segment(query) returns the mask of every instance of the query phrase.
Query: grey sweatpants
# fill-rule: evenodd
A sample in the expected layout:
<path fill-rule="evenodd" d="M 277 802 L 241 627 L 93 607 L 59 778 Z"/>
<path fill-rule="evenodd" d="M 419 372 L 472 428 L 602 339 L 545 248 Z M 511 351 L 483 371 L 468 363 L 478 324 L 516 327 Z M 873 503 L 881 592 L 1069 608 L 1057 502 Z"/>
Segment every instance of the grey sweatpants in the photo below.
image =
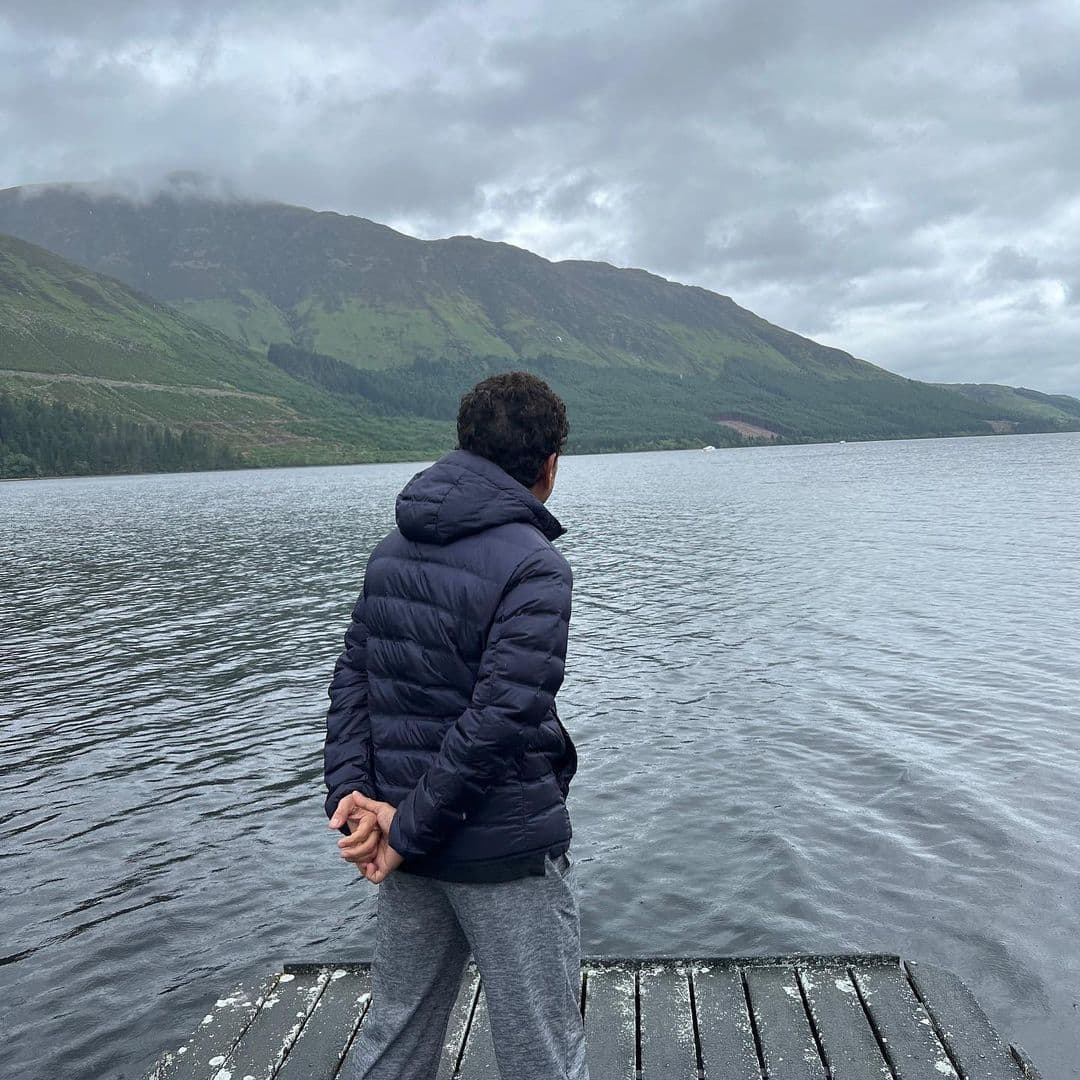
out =
<path fill-rule="evenodd" d="M 342 1075 L 347 1080 L 435 1080 L 450 1015 L 471 951 L 481 977 L 501 1080 L 588 1080 L 583 1026 L 579 1005 L 580 975 L 580 936 L 574 862 L 564 855 L 555 860 L 545 858 L 545 874 L 499 883 L 456 883 L 393 872 L 379 885 L 372 999 Z"/>

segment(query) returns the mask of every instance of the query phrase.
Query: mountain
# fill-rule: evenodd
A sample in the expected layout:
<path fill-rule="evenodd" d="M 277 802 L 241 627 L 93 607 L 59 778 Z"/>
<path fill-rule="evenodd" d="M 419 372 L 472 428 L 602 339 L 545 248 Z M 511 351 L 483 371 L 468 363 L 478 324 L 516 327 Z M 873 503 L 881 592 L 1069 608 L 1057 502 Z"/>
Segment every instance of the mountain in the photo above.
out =
<path fill-rule="evenodd" d="M 1051 395 L 1024 388 L 1017 388 L 996 384 L 939 384 L 987 407 L 999 415 L 1013 417 L 1017 427 L 1039 428 L 1046 423 L 1070 427 L 1080 421 L 1080 399 L 1066 395 Z"/>
<path fill-rule="evenodd" d="M 276 427 L 297 437 L 297 417 L 364 415 L 381 434 L 378 452 L 402 430 L 410 444 L 447 433 L 461 391 L 488 372 L 522 367 L 539 372 L 566 398 L 571 415 L 572 451 L 736 444 L 752 439 L 820 440 L 975 434 L 1023 423 L 1053 430 L 1080 426 L 1080 420 L 1047 414 L 1037 420 L 1015 403 L 981 401 L 949 388 L 909 380 L 770 324 L 723 295 L 671 282 L 643 271 L 581 261 L 551 262 L 513 246 L 463 237 L 424 242 L 365 219 L 271 202 L 223 198 L 185 177 L 153 195 L 131 197 L 74 185 L 0 190 L 0 229 L 126 284 L 220 333 L 266 378 L 287 380 L 262 391 L 293 413 Z M 308 427 L 303 460 L 319 460 L 324 433 Z M 327 460 L 344 460 L 350 450 L 336 426 Z M 292 443 L 253 459 L 283 461 L 302 448 Z M 127 378 L 149 378 L 132 362 Z M 253 424 L 248 445 L 260 446 Z"/>
<path fill-rule="evenodd" d="M 872 366 L 766 323 L 724 296 L 670 282 L 640 270 L 619 270 L 603 263 L 573 262 L 552 263 L 520 248 L 464 237 L 422 242 L 365 219 L 268 202 L 225 201 L 202 197 L 185 184 L 179 194 L 162 193 L 143 201 L 74 185 L 0 190 L 0 232 L 16 235 L 164 301 L 256 348 L 287 342 L 367 368 L 403 366 L 420 359 L 485 356 L 513 362 L 538 356 L 683 373 L 745 363 L 762 369 L 868 373 Z"/>
<path fill-rule="evenodd" d="M 342 403 L 327 392 L 296 379 L 240 343 L 166 305 L 18 239 L 0 235 L 0 475 L 145 469 L 168 467 L 368 460 L 427 455 L 451 443 L 450 426 L 425 420 L 390 418 L 359 402 Z M 115 421 L 129 426 L 118 436 Z"/>

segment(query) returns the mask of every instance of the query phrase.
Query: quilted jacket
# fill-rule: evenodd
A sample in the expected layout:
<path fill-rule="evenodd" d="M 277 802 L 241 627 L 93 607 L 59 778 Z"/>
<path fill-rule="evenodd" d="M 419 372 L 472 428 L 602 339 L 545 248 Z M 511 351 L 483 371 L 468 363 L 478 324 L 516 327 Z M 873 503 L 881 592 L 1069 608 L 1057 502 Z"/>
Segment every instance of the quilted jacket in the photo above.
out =
<path fill-rule="evenodd" d="M 564 800 L 577 767 L 577 750 L 557 714 L 554 700 L 563 678 L 572 590 L 571 569 L 552 543 L 565 529 L 531 492 L 488 459 L 457 449 L 413 477 L 396 499 L 396 528 L 373 550 L 331 685 L 325 748 L 326 813 L 331 816 L 342 796 L 355 789 L 397 807 L 388 842 L 405 858 L 400 870 L 455 881 L 500 881 L 544 872 L 544 854 L 555 857 L 567 849 L 573 832 Z"/>

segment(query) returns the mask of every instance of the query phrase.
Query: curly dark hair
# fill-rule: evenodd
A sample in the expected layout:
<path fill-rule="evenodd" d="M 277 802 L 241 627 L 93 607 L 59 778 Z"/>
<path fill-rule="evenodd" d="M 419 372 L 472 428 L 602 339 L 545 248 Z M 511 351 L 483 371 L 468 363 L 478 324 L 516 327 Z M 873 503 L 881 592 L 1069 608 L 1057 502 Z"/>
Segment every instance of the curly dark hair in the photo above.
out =
<path fill-rule="evenodd" d="M 569 430 L 564 403 L 541 378 L 524 371 L 512 371 L 491 376 L 478 383 L 462 397 L 459 407 L 457 425 L 459 448 L 478 454 L 494 462 L 525 487 L 531 488 L 536 481 L 543 463 L 551 453 L 562 453 Z"/>

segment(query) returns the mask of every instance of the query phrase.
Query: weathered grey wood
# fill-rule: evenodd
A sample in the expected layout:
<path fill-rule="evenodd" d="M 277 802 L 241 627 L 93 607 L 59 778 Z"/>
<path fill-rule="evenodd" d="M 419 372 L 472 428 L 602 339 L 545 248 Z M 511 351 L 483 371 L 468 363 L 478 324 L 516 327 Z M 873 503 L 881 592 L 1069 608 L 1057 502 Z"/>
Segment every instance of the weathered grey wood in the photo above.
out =
<path fill-rule="evenodd" d="M 609 1080 L 633 1080 L 636 1076 L 636 1026 L 635 973 L 626 965 L 588 965 L 585 970 L 585 1005 L 586 1057 L 590 1078 Z"/>
<path fill-rule="evenodd" d="M 481 990 L 476 1003 L 461 1064 L 460 1075 L 461 1080 L 499 1080 L 499 1073 L 495 1057 L 486 999 L 481 980 Z"/>
<path fill-rule="evenodd" d="M 189 1039 L 175 1051 L 165 1053 L 147 1075 L 147 1080 L 203 1080 L 216 1070 L 210 1063 L 210 1059 L 230 1052 L 255 1017 L 264 999 L 277 984 L 279 976 L 275 974 L 249 983 L 237 985 L 227 996 L 218 999 Z"/>
<path fill-rule="evenodd" d="M 761 1068 L 756 1048 L 740 969 L 735 965 L 697 965 L 692 970 L 700 1045 L 705 1075 L 730 1080 L 761 1080 Z"/>
<path fill-rule="evenodd" d="M 851 968 L 851 974 L 876 1029 L 885 1046 L 886 1053 L 897 1080 L 957 1080 L 956 1072 L 934 1031 L 930 1018 L 914 994 L 903 971 L 898 966 L 894 968 Z"/>
<path fill-rule="evenodd" d="M 1024 1048 L 1015 1044 L 1011 1044 L 1010 1049 L 1013 1056 L 1016 1061 L 1024 1080 L 1043 1080 L 1042 1074 L 1035 1065 L 1026 1052 Z"/>
<path fill-rule="evenodd" d="M 709 1080 L 904 1080 L 1039 1080 L 1034 1066 L 999 1036 L 963 981 L 939 967 L 875 955 L 848 957 L 794 955 L 784 958 L 643 959 L 614 962 L 587 958 L 583 965 L 587 1059 L 592 1080 L 635 1080 L 639 1064 L 641 1080 L 694 1080 L 702 1073 Z M 345 1050 L 352 1056 L 370 998 L 370 969 L 367 963 L 347 962 L 340 965 L 290 964 L 284 974 L 241 987 L 218 1000 L 189 1041 L 157 1061 L 147 1080 L 328 1080 L 349 1070 Z M 485 996 L 474 964 L 468 966 L 452 1010 L 436 1080 L 495 1080 L 498 1076 Z"/>
<path fill-rule="evenodd" d="M 909 976 L 963 1076 L 985 1080 L 1016 1080 L 1023 1075 L 1011 1051 L 995 1030 L 969 989 L 955 974 L 933 964 L 908 962 L 905 966 Z"/>
<path fill-rule="evenodd" d="M 641 1080 L 696 1080 L 698 1075 L 696 1046 L 687 972 L 682 965 L 650 965 L 642 967 L 639 974 Z"/>
<path fill-rule="evenodd" d="M 809 1005 L 812 1019 L 823 1049 L 832 1080 L 891 1080 L 892 1075 L 854 986 L 846 970 L 842 968 L 800 969 L 799 977 Z"/>
<path fill-rule="evenodd" d="M 470 964 L 467 968 L 447 1025 L 444 1048 L 435 1080 L 451 1080 L 454 1076 L 465 1045 L 465 1041 L 479 991 L 479 975 L 474 965 Z"/>
<path fill-rule="evenodd" d="M 747 967 L 745 971 L 751 1007 L 769 1080 L 825 1080 L 825 1072 L 800 992 L 794 967 Z"/>
<path fill-rule="evenodd" d="M 275 1080 L 329 1080 L 337 1074 L 350 1043 L 365 1013 L 371 997 L 371 975 L 367 972 L 354 972 L 338 969 L 330 972 L 328 981 L 314 1008 L 289 1051 Z"/>
<path fill-rule="evenodd" d="M 220 1073 L 242 1078 L 250 1077 L 254 1080 L 270 1080 L 280 1066 L 314 1008 L 330 977 L 329 970 L 305 974 L 282 974 L 272 992 L 266 996 L 258 1012 L 238 1042 L 230 1052 L 211 1059 L 211 1064 L 218 1066 Z"/>

